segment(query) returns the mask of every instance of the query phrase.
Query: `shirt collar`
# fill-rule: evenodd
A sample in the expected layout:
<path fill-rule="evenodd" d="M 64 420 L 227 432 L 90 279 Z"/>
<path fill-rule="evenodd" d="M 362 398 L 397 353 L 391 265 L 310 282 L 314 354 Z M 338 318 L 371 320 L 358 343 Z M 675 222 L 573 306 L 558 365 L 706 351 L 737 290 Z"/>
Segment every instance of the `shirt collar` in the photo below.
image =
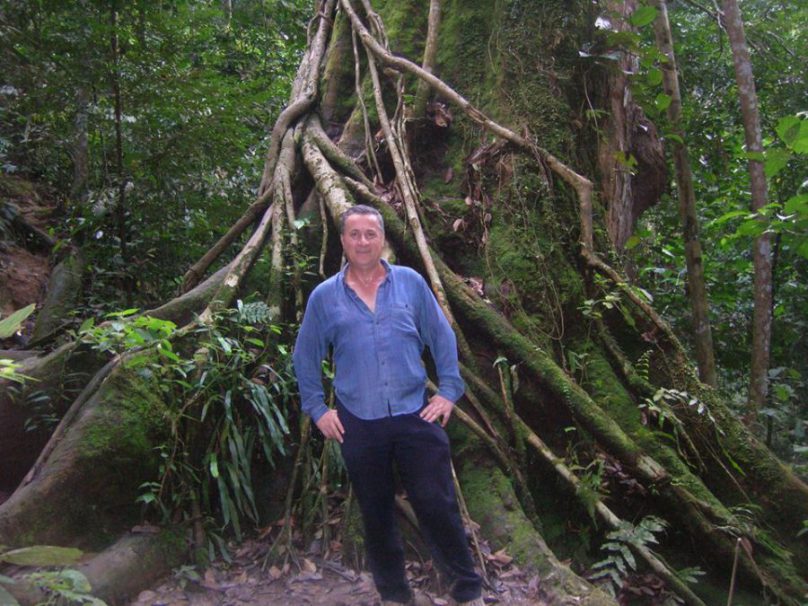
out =
<path fill-rule="evenodd" d="M 337 278 L 340 283 L 345 284 L 345 280 L 346 276 L 350 263 L 346 262 L 342 269 L 338 273 L 338 278 Z M 385 280 L 381 283 L 383 283 L 391 278 L 391 267 L 389 263 L 383 257 L 380 260 L 385 269 L 386 274 Z"/>

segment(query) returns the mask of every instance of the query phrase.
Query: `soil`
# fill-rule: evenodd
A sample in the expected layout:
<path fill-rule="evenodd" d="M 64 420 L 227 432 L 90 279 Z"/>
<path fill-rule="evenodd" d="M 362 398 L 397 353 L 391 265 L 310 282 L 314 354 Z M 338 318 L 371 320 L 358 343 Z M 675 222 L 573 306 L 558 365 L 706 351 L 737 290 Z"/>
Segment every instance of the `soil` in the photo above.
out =
<path fill-rule="evenodd" d="M 44 297 L 45 289 L 50 273 L 49 253 L 35 246 L 30 246 L 24 234 L 17 233 L 13 227 L 7 226 L 7 230 L 0 230 L 0 317 L 5 317 L 14 311 L 32 303 L 40 303 Z M 48 196 L 42 195 L 28 181 L 3 175 L 0 179 L 0 206 L 10 205 L 15 213 L 30 226 L 45 230 L 57 204 Z M 22 343 L 0 343 L 0 348 L 11 348 Z"/>
<path fill-rule="evenodd" d="M 295 564 L 288 564 L 280 568 L 276 565 L 264 565 L 265 543 L 258 541 L 248 541 L 241 545 L 230 563 L 220 560 L 215 562 L 203 572 L 191 567 L 180 568 L 170 577 L 140 594 L 129 606 L 273 606 L 290 605 L 345 606 L 378 606 L 380 601 L 368 572 L 354 570 L 344 566 L 336 559 L 323 559 L 312 556 L 300 557 Z M 513 606 L 544 606 L 548 604 L 540 599 L 540 582 L 536 575 L 527 574 L 511 564 L 503 564 L 500 554 L 489 561 L 489 581 L 483 595 L 485 603 Z M 408 577 L 413 588 L 429 598 L 433 606 L 446 606 L 453 603 L 443 589 L 436 584 L 430 562 L 409 561 L 407 565 Z"/>

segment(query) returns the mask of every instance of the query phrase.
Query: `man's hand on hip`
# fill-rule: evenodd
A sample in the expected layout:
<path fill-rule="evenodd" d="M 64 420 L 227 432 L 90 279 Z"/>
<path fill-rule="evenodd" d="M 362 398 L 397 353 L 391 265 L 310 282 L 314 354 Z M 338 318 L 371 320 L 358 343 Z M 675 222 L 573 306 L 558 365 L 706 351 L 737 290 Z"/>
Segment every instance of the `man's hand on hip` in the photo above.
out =
<path fill-rule="evenodd" d="M 337 411 L 333 409 L 331 409 L 321 416 L 316 422 L 317 427 L 327 439 L 334 439 L 341 443 L 343 442 L 344 427 L 339 419 Z"/>
<path fill-rule="evenodd" d="M 442 427 L 445 427 L 452 413 L 454 405 L 451 401 L 437 394 L 429 398 L 429 403 L 420 413 L 421 418 L 429 422 L 433 422 L 439 420 Z"/>

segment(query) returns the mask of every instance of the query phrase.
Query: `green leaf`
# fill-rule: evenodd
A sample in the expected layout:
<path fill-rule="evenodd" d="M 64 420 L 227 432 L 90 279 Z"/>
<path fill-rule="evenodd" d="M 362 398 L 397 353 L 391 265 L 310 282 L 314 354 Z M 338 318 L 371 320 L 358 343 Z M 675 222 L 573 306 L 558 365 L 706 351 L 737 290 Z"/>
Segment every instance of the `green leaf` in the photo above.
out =
<path fill-rule="evenodd" d="M 808 239 L 806 239 L 797 247 L 796 251 L 801 257 L 808 259 Z"/>
<path fill-rule="evenodd" d="M 777 134 L 785 143 L 790 148 L 796 152 L 802 154 L 808 153 L 808 120 L 803 120 L 796 116 L 788 116 L 781 119 L 778 123 L 776 130 Z"/>
<path fill-rule="evenodd" d="M 125 310 L 124 310 L 107 314 L 106 318 L 120 318 L 125 317 L 136 314 L 140 310 L 137 308 L 130 308 Z"/>
<path fill-rule="evenodd" d="M 219 475 L 218 462 L 215 452 L 210 455 L 209 467 L 210 473 L 213 478 L 219 478 L 220 474 Z"/>
<path fill-rule="evenodd" d="M 631 250 L 637 246 L 642 242 L 642 238 L 636 235 L 632 235 L 626 242 L 625 247 L 626 250 Z"/>
<path fill-rule="evenodd" d="M 659 111 L 663 111 L 667 110 L 670 105 L 673 99 L 668 95 L 664 93 L 660 93 L 655 99 L 654 103 L 656 107 Z"/>
<path fill-rule="evenodd" d="M 81 334 L 85 333 L 93 328 L 95 321 L 92 317 L 84 320 L 80 327 L 78 331 L 80 335 Z"/>
<path fill-rule="evenodd" d="M 179 363 L 183 360 L 173 352 L 161 346 L 158 346 L 158 352 L 163 356 L 172 361 L 176 363 Z"/>
<path fill-rule="evenodd" d="M 16 333 L 20 328 L 22 324 L 33 312 L 37 304 L 33 303 L 25 307 L 14 312 L 6 318 L 0 321 L 0 339 L 5 339 L 10 337 Z"/>
<path fill-rule="evenodd" d="M 66 569 L 58 572 L 57 575 L 68 582 L 72 591 L 87 595 L 92 589 L 91 584 L 84 574 L 77 570 Z"/>
<path fill-rule="evenodd" d="M 634 26 L 640 28 L 644 27 L 652 23 L 655 19 L 657 15 L 657 9 L 650 6 L 643 6 L 634 11 L 630 18 L 630 23 Z"/>
<path fill-rule="evenodd" d="M 808 194 L 800 194 L 789 199 L 784 206 L 784 212 L 787 214 L 796 214 L 804 216 L 808 216 Z"/>
<path fill-rule="evenodd" d="M 711 226 L 719 226 L 735 218 L 742 216 L 746 216 L 750 213 L 745 210 L 735 210 L 724 214 L 711 222 Z"/>
<path fill-rule="evenodd" d="M 83 552 L 78 549 L 44 545 L 36 545 L 17 549 L 0 554 L 0 561 L 22 566 L 65 566 L 73 564 L 82 556 Z"/>
<path fill-rule="evenodd" d="M 774 149 L 766 152 L 765 157 L 765 171 L 766 177 L 771 178 L 777 175 L 788 163 L 792 156 L 791 152 L 781 149 Z"/>
<path fill-rule="evenodd" d="M 653 86 L 657 86 L 661 84 L 663 80 L 663 72 L 658 68 L 652 68 L 647 74 L 646 79 L 649 85 Z"/>
<path fill-rule="evenodd" d="M 751 218 L 744 221 L 739 225 L 735 233 L 741 236 L 759 237 L 766 229 L 766 223 L 755 218 Z"/>

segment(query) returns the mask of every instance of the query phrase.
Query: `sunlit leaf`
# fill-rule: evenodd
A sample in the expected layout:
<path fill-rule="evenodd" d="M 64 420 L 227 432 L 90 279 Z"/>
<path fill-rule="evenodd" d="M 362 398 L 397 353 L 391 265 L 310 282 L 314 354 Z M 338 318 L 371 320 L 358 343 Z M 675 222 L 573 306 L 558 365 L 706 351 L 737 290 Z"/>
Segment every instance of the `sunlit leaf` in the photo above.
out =
<path fill-rule="evenodd" d="M 14 312 L 6 318 L 0 320 L 0 339 L 5 339 L 10 337 L 16 333 L 20 328 L 22 324 L 33 312 L 36 306 L 37 305 L 33 303 Z"/>
<path fill-rule="evenodd" d="M 646 79 L 649 85 L 653 86 L 657 86 L 661 84 L 663 80 L 663 73 L 661 69 L 657 68 L 652 68 L 647 74 Z"/>
<path fill-rule="evenodd" d="M 667 110 L 670 105 L 673 99 L 668 95 L 664 93 L 659 93 L 656 98 L 654 102 L 656 107 L 659 111 L 663 111 Z"/>
<path fill-rule="evenodd" d="M 0 561 L 22 566 L 67 566 L 75 563 L 82 556 L 83 552 L 79 549 L 56 546 L 44 545 L 36 545 L 17 549 L 0 554 Z"/>

